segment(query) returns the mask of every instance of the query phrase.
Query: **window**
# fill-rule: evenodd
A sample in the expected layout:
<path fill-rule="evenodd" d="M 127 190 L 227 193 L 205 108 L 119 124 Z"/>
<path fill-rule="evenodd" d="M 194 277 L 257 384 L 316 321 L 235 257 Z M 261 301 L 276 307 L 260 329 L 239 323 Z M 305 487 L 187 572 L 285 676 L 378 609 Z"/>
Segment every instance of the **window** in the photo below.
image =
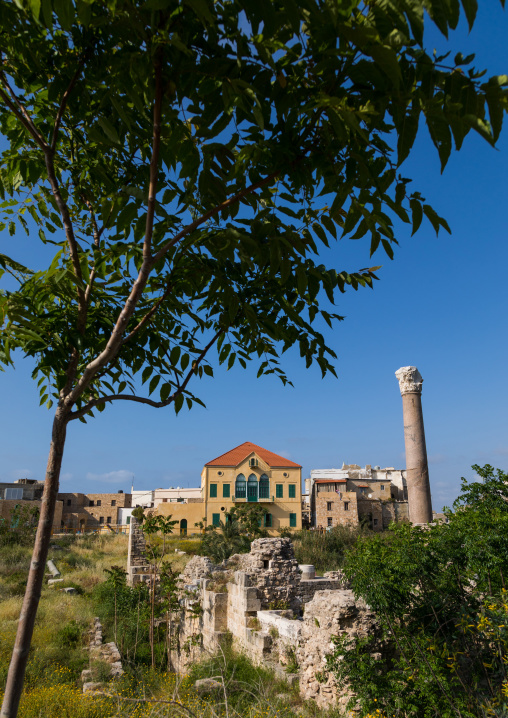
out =
<path fill-rule="evenodd" d="M 378 524 L 378 519 L 374 519 L 374 526 L 377 526 Z"/>
<path fill-rule="evenodd" d="M 265 527 L 272 527 L 272 516 L 270 513 L 266 513 L 268 514 L 265 514 Z"/>
<path fill-rule="evenodd" d="M 276 498 L 283 498 L 283 484 L 276 484 Z"/>
<path fill-rule="evenodd" d="M 110 524 L 111 524 L 111 520 L 112 520 L 110 516 L 108 516 L 107 519 L 107 523 Z"/>
<path fill-rule="evenodd" d="M 349 502 L 344 502 L 344 511 L 349 511 Z"/>
<path fill-rule="evenodd" d="M 72 499 L 68 499 L 67 502 L 67 506 L 71 506 L 72 501 L 70 500 Z"/>
<path fill-rule="evenodd" d="M 289 484 L 289 492 L 288 497 L 291 498 L 296 498 L 296 485 L 294 484 Z"/>
<path fill-rule="evenodd" d="M 111 506 L 113 507 L 116 506 L 116 500 L 112 500 L 111 502 Z"/>
<path fill-rule="evenodd" d="M 104 524 L 104 518 L 102 515 L 99 519 L 99 523 L 101 524 Z"/>
<path fill-rule="evenodd" d="M 328 517 L 327 520 L 327 526 L 331 527 L 332 525 L 333 527 L 333 521 L 332 517 Z"/>
<path fill-rule="evenodd" d="M 163 498 L 162 501 L 163 503 L 167 503 L 168 501 L 168 499 L 167 498 Z"/>
<path fill-rule="evenodd" d="M 230 498 L 230 484 L 223 484 L 223 494 L 222 492 L 223 498 Z"/>
<path fill-rule="evenodd" d="M 384 491 L 385 489 L 385 485 L 381 485 L 380 487 L 381 491 Z"/>
<path fill-rule="evenodd" d="M 93 507 L 94 506 L 94 502 L 95 501 L 91 500 L 89 502 L 89 507 Z"/>
<path fill-rule="evenodd" d="M 264 474 L 260 477 L 259 486 L 259 498 L 269 499 L 270 495 L 270 485 L 268 475 Z"/>
<path fill-rule="evenodd" d="M 102 502 L 101 502 L 100 498 L 98 501 L 97 499 L 96 506 L 99 507 L 100 507 Z"/>
<path fill-rule="evenodd" d="M 258 502 L 258 482 L 257 478 L 253 473 L 248 477 L 247 486 L 247 498 L 248 502 Z"/>
<path fill-rule="evenodd" d="M 246 482 L 244 474 L 239 474 L 236 479 L 235 484 L 235 498 L 246 498 Z"/>
<path fill-rule="evenodd" d="M 14 500 L 23 499 L 23 489 L 21 488 L 7 488 L 5 489 L 4 498 L 7 500 Z"/>
<path fill-rule="evenodd" d="M 327 502 L 327 511 L 331 511 L 333 506 L 333 502 Z"/>
<path fill-rule="evenodd" d="M 297 517 L 296 513 L 290 513 L 289 515 L 290 523 L 290 527 L 296 527 L 297 525 Z"/>
<path fill-rule="evenodd" d="M 131 516 L 127 516 L 126 519 L 126 524 L 129 525 L 130 525 L 131 520 Z"/>
<path fill-rule="evenodd" d="M 219 526 L 220 524 L 220 514 L 218 513 L 213 513 L 212 516 L 212 525 L 215 526 Z"/>
<path fill-rule="evenodd" d="M 258 461 L 256 458 L 253 458 L 249 459 L 249 466 L 252 467 L 257 467 L 258 465 Z"/>
<path fill-rule="evenodd" d="M 217 498 L 217 484 L 210 484 L 210 498 Z"/>

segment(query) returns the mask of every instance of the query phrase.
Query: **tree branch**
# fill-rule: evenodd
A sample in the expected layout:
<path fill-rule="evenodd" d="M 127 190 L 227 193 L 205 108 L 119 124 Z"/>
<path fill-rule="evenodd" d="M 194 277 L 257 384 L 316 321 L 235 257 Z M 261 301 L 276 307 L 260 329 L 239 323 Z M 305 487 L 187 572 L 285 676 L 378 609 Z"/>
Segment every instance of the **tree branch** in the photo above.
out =
<path fill-rule="evenodd" d="M 156 203 L 157 182 L 160 147 L 161 123 L 161 117 L 163 90 L 162 85 L 162 66 L 159 61 L 155 68 L 155 97 L 153 113 L 153 132 L 152 155 L 150 165 L 150 175 L 145 234 L 143 246 L 143 257 L 146 261 L 151 259 L 151 245 L 153 233 L 153 226 Z"/>
<path fill-rule="evenodd" d="M 123 335 L 146 285 L 151 271 L 155 263 L 151 255 L 151 244 L 156 201 L 156 189 L 160 149 L 160 135 L 163 93 L 162 80 L 162 67 L 159 62 L 155 67 L 155 87 L 152 155 L 150 165 L 150 177 L 149 196 L 143 253 L 143 261 L 130 293 L 121 311 L 105 348 L 96 358 L 89 363 L 76 385 L 66 398 L 66 404 L 71 406 L 90 384 L 97 372 L 114 359 L 123 341 Z"/>
<path fill-rule="evenodd" d="M 29 114 L 16 95 L 10 86 L 3 73 L 4 72 L 0 72 L 0 79 L 1 83 L 7 92 L 0 89 L 0 96 L 22 124 L 29 132 L 33 138 L 42 150 L 45 151 L 49 148 L 42 136 L 37 130 Z M 12 99 L 8 96 L 10 95 Z"/>
<path fill-rule="evenodd" d="M 199 365 L 209 350 L 215 343 L 223 332 L 221 328 L 204 348 L 196 360 L 192 363 L 192 367 L 187 374 L 185 379 L 181 386 L 166 400 L 157 402 L 146 397 L 139 397 L 134 395 L 124 394 L 117 394 L 100 397 L 91 400 L 83 407 L 79 411 L 71 412 L 68 416 L 69 422 L 82 417 L 88 413 L 96 406 L 103 403 L 121 400 L 131 401 L 148 405 L 155 408 L 163 408 L 173 403 L 177 396 L 184 392 L 193 374 L 195 374 Z"/>
<path fill-rule="evenodd" d="M 232 197 L 226 200 L 219 205 L 211 209 L 186 226 L 170 240 L 160 248 L 153 258 L 153 264 L 161 259 L 174 244 L 205 222 L 231 205 L 237 202 L 243 197 L 268 184 L 280 174 L 282 170 L 277 170 L 269 175 L 265 178 L 245 188 Z"/>
<path fill-rule="evenodd" d="M 78 67 L 72 78 L 70 83 L 63 95 L 60 104 L 55 120 L 50 148 L 52 153 L 55 152 L 59 127 L 70 95 L 76 84 L 82 69 L 85 62 L 85 56 L 83 56 L 79 63 Z"/>
<path fill-rule="evenodd" d="M 150 320 L 160 306 L 165 300 L 167 298 L 173 287 L 172 283 L 168 283 L 168 285 L 162 296 L 157 300 L 149 311 L 145 315 L 136 326 L 122 341 L 122 345 L 128 341 L 144 327 Z"/>

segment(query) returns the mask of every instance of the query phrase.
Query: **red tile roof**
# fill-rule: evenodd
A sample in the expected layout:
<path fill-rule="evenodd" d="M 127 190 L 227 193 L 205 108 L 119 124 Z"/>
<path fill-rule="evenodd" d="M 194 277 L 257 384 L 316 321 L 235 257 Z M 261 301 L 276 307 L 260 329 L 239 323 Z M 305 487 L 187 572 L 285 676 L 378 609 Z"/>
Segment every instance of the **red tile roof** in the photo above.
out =
<path fill-rule="evenodd" d="M 301 468 L 301 465 L 265 449 L 250 442 L 246 442 L 206 463 L 205 466 L 215 466 L 234 467 L 238 465 L 253 452 L 254 452 L 271 467 L 297 468 Z"/>

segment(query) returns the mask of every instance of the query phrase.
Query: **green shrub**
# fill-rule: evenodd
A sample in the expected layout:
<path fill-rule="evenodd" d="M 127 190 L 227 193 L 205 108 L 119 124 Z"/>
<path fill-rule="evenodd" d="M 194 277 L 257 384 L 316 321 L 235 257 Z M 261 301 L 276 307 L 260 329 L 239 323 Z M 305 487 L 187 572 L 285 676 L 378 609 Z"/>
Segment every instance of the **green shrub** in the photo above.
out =
<path fill-rule="evenodd" d="M 83 632 L 83 628 L 74 620 L 72 620 L 60 628 L 57 633 L 56 640 L 57 644 L 61 647 L 69 647 L 74 648 L 78 646 L 81 642 Z"/>
<path fill-rule="evenodd" d="M 309 564 L 314 565 L 317 571 L 321 573 L 331 570 L 337 570 L 343 565 L 346 555 L 356 544 L 361 537 L 368 536 L 372 533 L 368 529 L 358 526 L 349 526 L 339 525 L 328 531 L 322 532 L 305 530 L 294 532 L 292 536 L 295 555 L 300 564 Z"/>

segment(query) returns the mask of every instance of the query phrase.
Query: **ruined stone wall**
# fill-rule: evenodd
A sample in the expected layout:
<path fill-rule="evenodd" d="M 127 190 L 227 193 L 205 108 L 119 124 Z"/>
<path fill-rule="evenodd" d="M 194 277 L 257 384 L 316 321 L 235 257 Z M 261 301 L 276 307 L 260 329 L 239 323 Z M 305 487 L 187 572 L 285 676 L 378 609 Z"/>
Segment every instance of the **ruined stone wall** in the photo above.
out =
<path fill-rule="evenodd" d="M 258 595 L 261 602 L 260 610 L 294 607 L 298 609 L 298 587 L 300 583 L 300 570 L 297 561 L 294 556 L 293 546 L 290 538 L 261 538 L 252 542 L 250 554 L 241 557 L 240 565 L 241 570 L 251 574 L 252 585 L 258 589 Z"/>
<path fill-rule="evenodd" d="M 396 501 L 392 502 L 383 503 L 382 510 L 383 528 L 387 529 L 391 522 L 409 521 L 408 502 L 406 501 Z"/>
<path fill-rule="evenodd" d="M 251 554 L 233 556 L 220 566 L 214 566 L 208 557 L 195 556 L 189 561 L 179 579 L 179 611 L 173 614 L 171 631 L 175 638 L 171 657 L 174 670 L 186 672 L 191 665 L 215 652 L 227 641 L 237 650 L 246 654 L 254 663 L 267 666 L 282 678 L 292 681 L 298 678 L 302 697 L 313 700 L 324 709 L 336 705 L 344 709 L 350 697 L 348 686 L 338 686 L 333 676 L 328 673 L 326 657 L 333 649 L 332 637 L 344 634 L 353 637 L 373 636 L 377 640 L 375 657 L 382 661 L 384 650 L 376 618 L 363 601 L 355 599 L 342 571 L 331 571 L 321 578 L 302 580 L 290 539 L 272 538 L 253 541 Z M 134 524 L 133 536 L 137 535 L 138 527 Z M 287 674 L 290 665 L 295 673 Z"/>
<path fill-rule="evenodd" d="M 336 705 L 344 709 L 351 695 L 347 685 L 338 686 L 334 676 L 328 673 L 326 657 L 333 649 L 332 637 L 345 634 L 355 638 L 362 638 L 368 635 L 381 636 L 375 616 L 362 600 L 355 600 L 352 590 L 320 591 L 305 608 L 300 638 L 296 646 L 296 655 L 299 666 L 299 677 L 300 693 L 303 698 L 314 700 L 319 706 L 324 708 Z"/>

